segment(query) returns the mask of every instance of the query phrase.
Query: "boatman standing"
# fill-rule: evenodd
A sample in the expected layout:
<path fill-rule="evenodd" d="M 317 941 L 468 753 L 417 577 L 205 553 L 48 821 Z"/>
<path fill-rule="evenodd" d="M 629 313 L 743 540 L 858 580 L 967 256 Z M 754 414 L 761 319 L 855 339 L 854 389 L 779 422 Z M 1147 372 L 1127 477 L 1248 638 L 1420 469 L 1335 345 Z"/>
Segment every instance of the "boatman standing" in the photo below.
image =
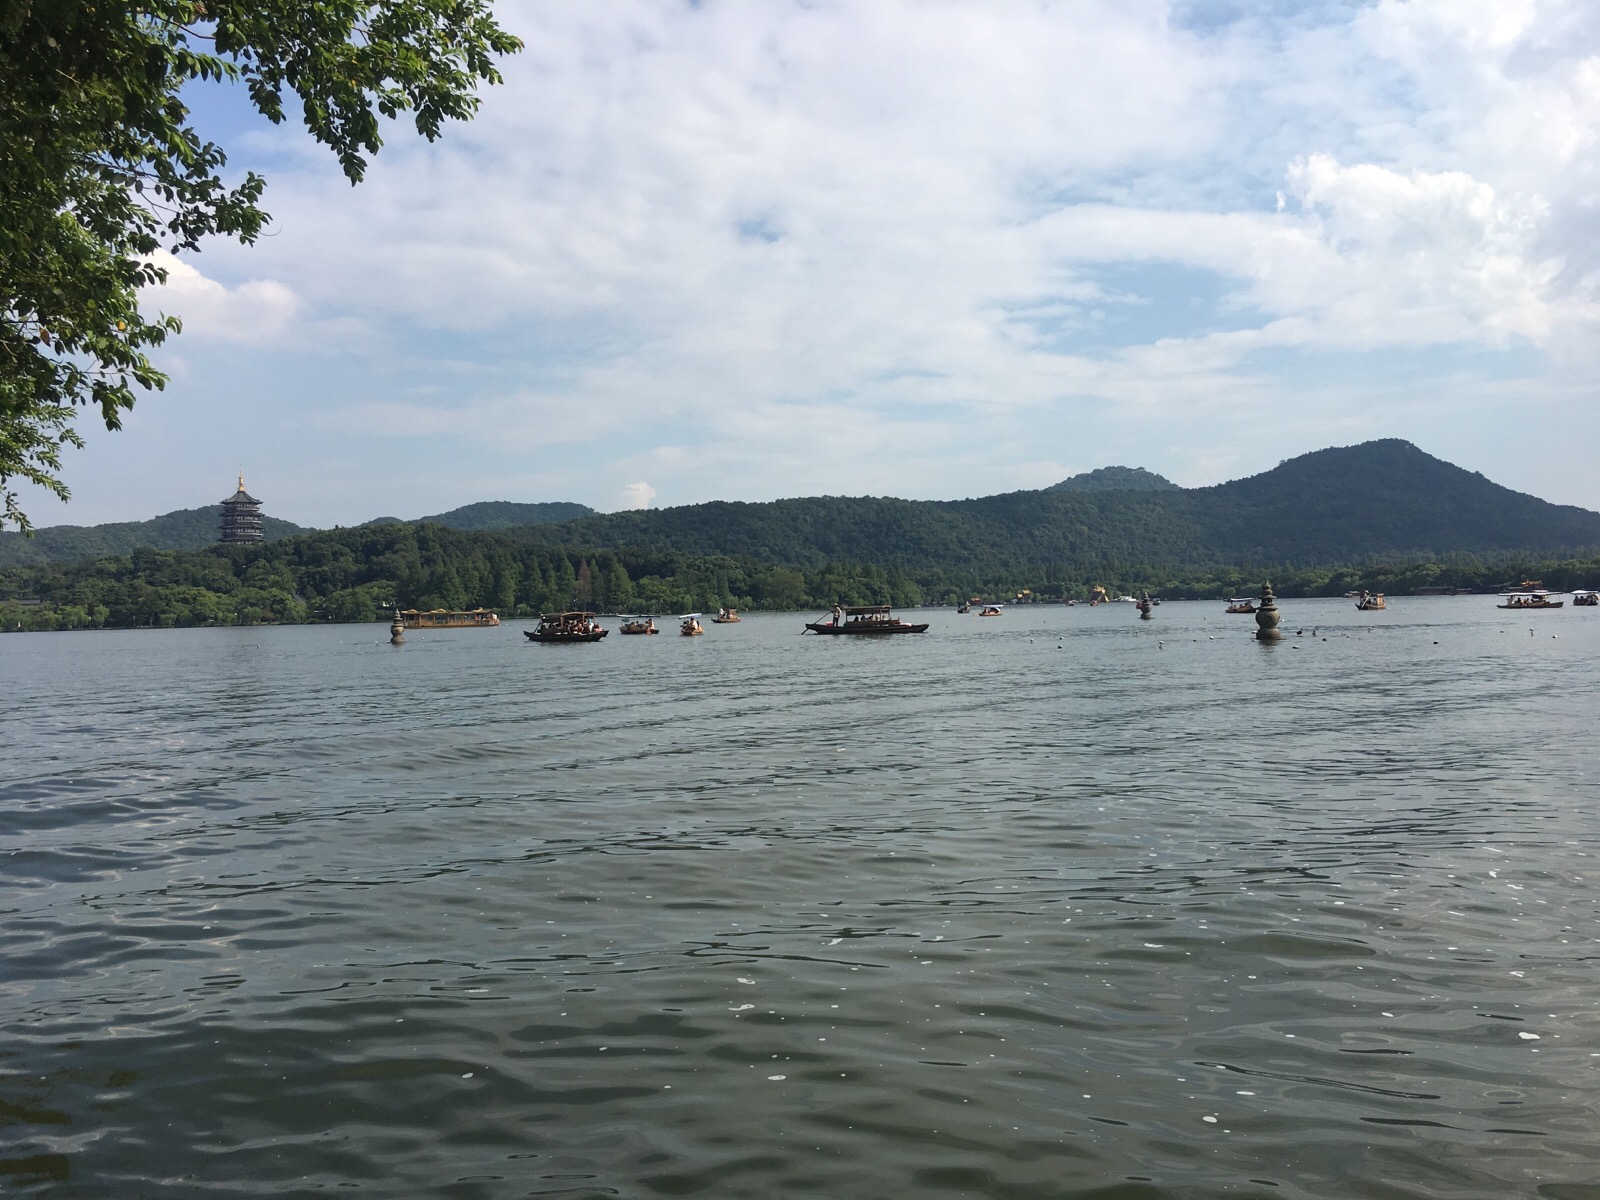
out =
<path fill-rule="evenodd" d="M 832 607 L 831 612 L 832 624 L 836 627 L 840 624 L 842 613 L 842 607 L 836 602 Z"/>

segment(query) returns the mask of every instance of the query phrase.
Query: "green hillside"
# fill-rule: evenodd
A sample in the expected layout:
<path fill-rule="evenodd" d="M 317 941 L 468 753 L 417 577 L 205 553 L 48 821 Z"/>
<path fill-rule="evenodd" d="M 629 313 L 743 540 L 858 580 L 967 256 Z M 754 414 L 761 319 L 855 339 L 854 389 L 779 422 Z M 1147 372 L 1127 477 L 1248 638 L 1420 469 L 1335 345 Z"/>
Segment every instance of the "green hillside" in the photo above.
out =
<path fill-rule="evenodd" d="M 1132 468 L 1120 466 L 1108 466 L 1070 477 L 1046 489 L 1048 491 L 1158 491 L 1179 490 L 1177 485 L 1160 475 L 1142 468 Z"/>
<path fill-rule="evenodd" d="M 696 555 L 742 555 L 801 567 L 842 560 L 921 570 L 933 567 L 982 573 L 1062 564 L 1343 563 L 1378 557 L 1425 557 L 1450 554 L 1557 554 L 1600 547 L 1600 514 L 1520 494 L 1430 456 L 1404 441 L 1388 440 L 1303 455 L 1260 475 L 1202 489 L 1029 491 L 951 502 L 829 497 L 750 503 L 716 502 L 678 508 L 595 515 L 549 528 L 540 534 L 566 546 L 643 547 Z"/>
<path fill-rule="evenodd" d="M 1092 584 L 1175 597 L 1237 594 L 1270 576 L 1281 595 L 1334 595 L 1359 586 L 1398 595 L 1427 586 L 1490 590 L 1503 580 L 1537 576 L 1556 589 L 1600 585 L 1600 514 L 1516 493 L 1394 440 L 1305 454 L 1257 476 L 1203 489 L 1030 491 L 952 502 L 826 497 L 748 504 L 718 502 L 667 510 L 585 515 L 567 522 L 488 531 L 452 529 L 438 522 L 386 522 L 280 538 L 258 546 L 214 546 L 214 515 L 176 514 L 203 550 L 136 549 L 96 561 L 0 566 L 0 628 L 12 630 L 377 619 L 388 607 L 491 607 L 508 617 L 579 605 L 610 611 L 669 612 L 719 608 L 822 609 L 837 600 L 905 606 L 974 595 L 1084 596 Z M 463 519 L 493 520 L 509 512 L 488 504 Z"/>
<path fill-rule="evenodd" d="M 1512 490 L 1429 455 L 1404 440 L 1390 439 L 1305 454 L 1260 475 L 1183 493 L 1194 502 L 1197 518 L 1207 532 L 1203 551 L 1215 557 L 1264 561 L 1305 562 L 1349 561 L 1366 556 L 1412 557 L 1461 553 L 1487 555 L 1515 552 L 1550 553 L 1600 547 L 1600 514 L 1572 506 L 1559 506 Z"/>
<path fill-rule="evenodd" d="M 1091 571 L 1110 573 L 1139 565 L 1189 568 L 1322 565 L 1464 556 L 1492 559 L 1518 555 L 1547 558 L 1595 552 L 1600 546 L 1600 514 L 1512 491 L 1394 439 L 1306 454 L 1252 477 L 1198 490 L 1153 486 L 1161 477 L 1131 468 L 1103 468 L 1099 487 L 1063 486 L 952 502 L 825 496 L 758 503 L 716 502 L 666 509 L 599 514 L 579 504 L 482 502 L 404 526 L 507 534 L 528 545 L 579 559 L 603 551 L 628 554 L 631 562 L 662 555 L 733 559 L 812 572 L 837 563 L 899 571 L 937 586 L 941 580 L 1067 579 Z M 0 566 L 125 555 L 137 548 L 200 549 L 215 542 L 218 508 L 213 506 L 133 524 L 40 530 L 31 541 L 11 533 L 0 538 Z M 289 523 L 265 518 L 269 540 L 303 532 Z"/>
<path fill-rule="evenodd" d="M 492 531 L 563 522 L 594 514 L 595 509 L 573 502 L 519 503 L 503 501 L 484 501 L 457 508 L 441 514 L 423 517 L 420 521 L 443 525 L 450 528 L 469 531 Z"/>
<path fill-rule="evenodd" d="M 75 561 L 129 553 L 140 547 L 167 549 L 198 550 L 217 541 L 220 523 L 221 504 L 192 509 L 178 510 L 145 521 L 116 523 L 88 527 L 64 525 L 36 529 L 31 538 L 15 532 L 0 532 L 0 566 L 58 561 Z M 301 526 L 269 516 L 263 516 L 263 535 L 268 542 L 310 531 Z"/>
<path fill-rule="evenodd" d="M 53 562 L 70 562 L 131 553 L 134 549 L 197 550 L 217 542 L 221 505 L 200 508 L 175 511 L 146 521 L 105 524 L 97 526 L 56 526 L 37 529 L 31 539 L 14 532 L 0 533 L 0 566 Z M 574 519 L 595 512 L 587 506 L 571 502 L 527 503 L 493 501 L 476 503 L 419 520 L 462 530 L 485 531 L 526 527 Z M 263 516 L 264 539 L 270 541 L 314 531 L 270 516 Z M 397 522 L 398 518 L 380 517 L 369 523 Z"/>

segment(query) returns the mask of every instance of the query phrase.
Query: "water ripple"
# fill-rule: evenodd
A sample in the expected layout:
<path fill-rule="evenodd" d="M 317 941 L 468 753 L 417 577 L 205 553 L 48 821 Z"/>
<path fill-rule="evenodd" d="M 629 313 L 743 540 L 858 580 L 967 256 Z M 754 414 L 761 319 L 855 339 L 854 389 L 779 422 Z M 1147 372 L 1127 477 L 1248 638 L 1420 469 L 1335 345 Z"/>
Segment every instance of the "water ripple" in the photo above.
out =
<path fill-rule="evenodd" d="M 758 615 L 698 639 L 621 639 L 563 654 L 524 645 L 517 628 L 418 635 L 398 652 L 368 629 L 226 630 L 0 637 L 12 705 L 0 765 L 0 1028 L 0 1186 L 49 1196 L 295 1194 L 354 1187 L 385 1195 L 521 1196 L 977 1194 L 996 1198 L 1582 1194 L 1592 1186 L 1597 1064 L 1594 749 L 1582 708 L 1550 702 L 1589 689 L 1600 661 L 1600 623 L 1575 613 L 1557 641 L 1506 638 L 1495 613 L 1470 599 L 1395 602 L 1381 624 L 1352 622 L 1345 603 L 1286 602 L 1290 642 L 1263 648 L 1213 605 L 1165 605 L 1147 626 L 1111 609 L 1013 609 L 998 623 L 933 612 L 928 636 L 849 645 L 798 636 L 795 617 Z"/>

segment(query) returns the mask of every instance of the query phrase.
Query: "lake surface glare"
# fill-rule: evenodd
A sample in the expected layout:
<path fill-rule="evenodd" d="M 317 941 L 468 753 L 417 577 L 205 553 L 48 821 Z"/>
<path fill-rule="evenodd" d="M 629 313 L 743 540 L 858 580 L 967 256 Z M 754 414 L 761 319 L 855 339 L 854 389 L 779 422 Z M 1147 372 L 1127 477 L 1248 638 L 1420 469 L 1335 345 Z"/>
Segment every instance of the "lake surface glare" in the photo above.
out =
<path fill-rule="evenodd" d="M 805 614 L 755 614 L 696 638 L 618 636 L 590 646 L 534 646 L 522 628 L 411 632 L 397 649 L 381 625 L 0 636 L 0 1191 L 56 1197 L 189 1197 L 342 1194 L 459 1197 L 1173 1198 L 1518 1197 L 1600 1200 L 1600 902 L 1596 889 L 1600 611 L 1505 613 L 1482 597 L 1395 599 L 1385 613 L 1357 613 L 1349 600 L 1282 601 L 1284 641 L 1263 646 L 1219 603 L 1167 603 L 1143 623 L 1130 605 L 1010 607 L 998 620 L 927 609 L 928 634 L 869 640 L 800 636 Z"/>

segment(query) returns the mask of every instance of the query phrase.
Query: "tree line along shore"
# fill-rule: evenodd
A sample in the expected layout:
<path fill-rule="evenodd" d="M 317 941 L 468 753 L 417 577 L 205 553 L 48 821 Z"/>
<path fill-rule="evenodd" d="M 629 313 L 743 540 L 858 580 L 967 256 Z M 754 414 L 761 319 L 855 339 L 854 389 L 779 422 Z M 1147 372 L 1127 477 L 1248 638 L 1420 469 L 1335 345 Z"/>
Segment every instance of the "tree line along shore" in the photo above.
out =
<path fill-rule="evenodd" d="M 214 546 L 198 551 L 150 550 L 78 563 L 51 563 L 0 569 L 0 629 L 13 632 L 73 629 L 366 622 L 385 619 L 393 608 L 492 609 L 508 620 L 575 607 L 606 613 L 825 609 L 835 603 L 888 603 L 898 608 L 951 604 L 973 597 L 1049 602 L 1088 598 L 1090 588 L 1173 599 L 1213 599 L 1255 592 L 1269 578 L 1280 598 L 1335 596 L 1366 589 L 1396 596 L 1441 589 L 1489 593 L 1530 578 L 1556 590 L 1600 587 L 1600 556 L 1468 555 L 1314 564 L 1261 561 L 1172 564 L 1106 556 L 1084 560 L 949 567 L 933 562 L 885 567 L 869 561 L 792 564 L 751 556 L 701 555 L 636 548 L 585 549 L 551 543 L 534 532 L 477 532 L 399 523 L 322 532 L 251 546 Z"/>

